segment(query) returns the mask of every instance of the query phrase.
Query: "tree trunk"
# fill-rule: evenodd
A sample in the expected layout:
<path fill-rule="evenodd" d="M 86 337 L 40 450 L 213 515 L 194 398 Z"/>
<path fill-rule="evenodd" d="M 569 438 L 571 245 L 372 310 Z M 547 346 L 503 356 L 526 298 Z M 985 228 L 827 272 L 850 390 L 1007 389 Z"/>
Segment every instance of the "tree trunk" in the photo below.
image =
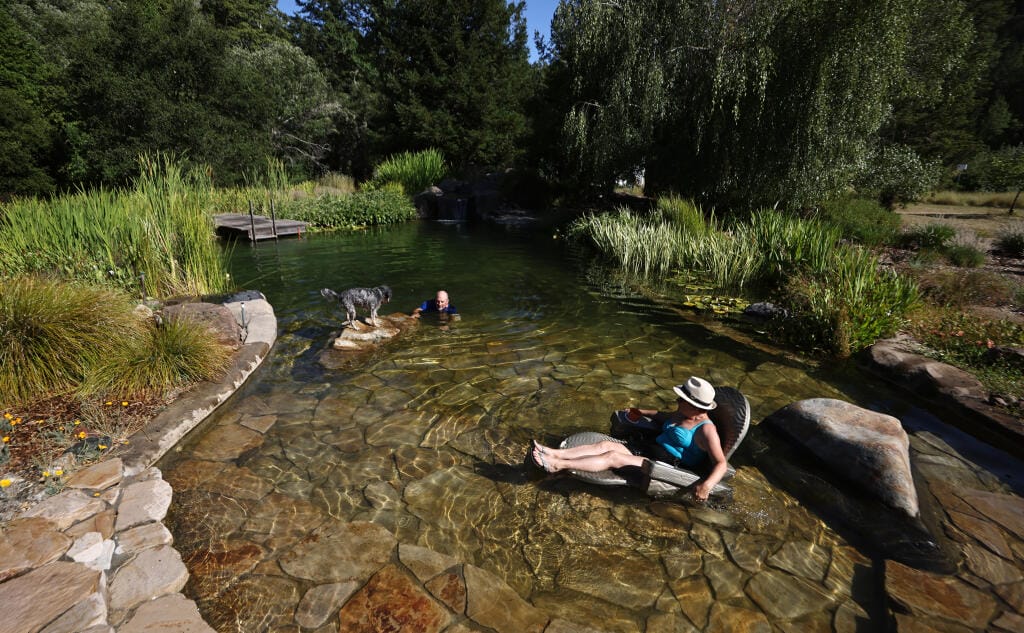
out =
<path fill-rule="evenodd" d="M 1020 187 L 1011 204 L 1010 208 L 1008 212 L 1009 215 L 1013 215 L 1015 210 L 1016 203 L 1020 196 L 1022 190 Z"/>

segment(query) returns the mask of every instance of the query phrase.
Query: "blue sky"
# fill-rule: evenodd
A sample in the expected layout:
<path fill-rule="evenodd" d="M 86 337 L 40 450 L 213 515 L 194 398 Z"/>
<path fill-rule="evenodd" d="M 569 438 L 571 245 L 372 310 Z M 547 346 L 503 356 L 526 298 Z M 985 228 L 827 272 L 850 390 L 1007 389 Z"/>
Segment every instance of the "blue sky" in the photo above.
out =
<path fill-rule="evenodd" d="M 526 0 L 525 16 L 527 21 L 528 42 L 530 46 L 531 60 L 536 59 L 536 52 L 533 47 L 533 31 L 540 31 L 546 40 L 549 36 L 550 21 L 559 0 Z M 286 14 L 293 14 L 297 8 L 294 0 L 277 0 L 277 7 Z"/>

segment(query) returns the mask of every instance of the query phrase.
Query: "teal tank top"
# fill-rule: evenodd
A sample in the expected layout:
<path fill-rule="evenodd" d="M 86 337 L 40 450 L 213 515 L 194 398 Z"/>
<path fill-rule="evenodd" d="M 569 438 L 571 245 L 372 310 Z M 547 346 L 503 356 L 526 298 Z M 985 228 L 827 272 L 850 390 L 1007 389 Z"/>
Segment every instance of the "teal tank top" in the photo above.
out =
<path fill-rule="evenodd" d="M 675 457 L 680 465 L 691 468 L 697 466 L 707 456 L 706 452 L 693 441 L 695 432 L 710 420 L 705 420 L 691 429 L 687 429 L 666 423 L 661 434 L 655 439 L 664 449 Z"/>

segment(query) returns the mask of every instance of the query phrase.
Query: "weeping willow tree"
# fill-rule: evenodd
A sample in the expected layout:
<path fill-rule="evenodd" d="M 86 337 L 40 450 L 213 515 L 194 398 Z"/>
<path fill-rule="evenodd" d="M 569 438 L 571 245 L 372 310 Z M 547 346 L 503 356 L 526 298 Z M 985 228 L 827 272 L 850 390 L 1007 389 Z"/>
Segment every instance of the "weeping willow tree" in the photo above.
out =
<path fill-rule="evenodd" d="M 867 0 L 837 3 L 832 0 L 563 0 L 552 19 L 551 84 L 563 86 L 565 174 L 577 187 L 607 188 L 616 177 L 643 166 L 650 191 L 672 191 L 719 205 L 805 204 L 841 189 L 861 170 L 894 98 L 913 86 L 912 75 L 926 65 L 937 68 L 954 66 L 963 53 L 963 44 L 932 52 L 928 59 L 909 58 L 917 31 L 922 28 L 955 30 L 970 29 L 956 0 Z M 942 24 L 935 24 L 935 3 L 952 6 Z"/>

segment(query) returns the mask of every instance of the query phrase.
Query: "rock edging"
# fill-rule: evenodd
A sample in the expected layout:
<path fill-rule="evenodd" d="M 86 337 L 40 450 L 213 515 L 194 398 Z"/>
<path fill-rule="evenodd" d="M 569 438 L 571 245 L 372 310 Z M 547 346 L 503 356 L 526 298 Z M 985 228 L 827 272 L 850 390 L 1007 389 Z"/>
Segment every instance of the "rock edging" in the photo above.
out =
<path fill-rule="evenodd" d="M 956 416 L 948 416 L 948 421 L 963 427 L 967 432 L 1024 459 L 1024 420 L 1008 415 L 988 403 L 989 395 L 978 379 L 965 371 L 914 352 L 909 337 L 880 340 L 867 349 L 861 357 L 861 363 L 868 371 L 948 412 L 952 412 Z"/>
<path fill-rule="evenodd" d="M 214 631 L 201 617 L 195 604 L 180 593 L 189 575 L 179 553 L 171 547 L 173 537 L 162 522 L 171 503 L 172 489 L 153 464 L 235 392 L 261 364 L 276 340 L 277 324 L 273 309 L 261 293 L 249 291 L 229 297 L 224 303 L 241 328 L 242 343 L 223 379 L 202 384 L 163 411 L 132 438 L 130 448 L 122 455 L 83 469 L 69 478 L 64 491 L 37 504 L 7 524 L 0 542 L 0 602 L 7 609 L 0 621 L 0 633 L 137 633 L 156 630 L 201 633 Z"/>

